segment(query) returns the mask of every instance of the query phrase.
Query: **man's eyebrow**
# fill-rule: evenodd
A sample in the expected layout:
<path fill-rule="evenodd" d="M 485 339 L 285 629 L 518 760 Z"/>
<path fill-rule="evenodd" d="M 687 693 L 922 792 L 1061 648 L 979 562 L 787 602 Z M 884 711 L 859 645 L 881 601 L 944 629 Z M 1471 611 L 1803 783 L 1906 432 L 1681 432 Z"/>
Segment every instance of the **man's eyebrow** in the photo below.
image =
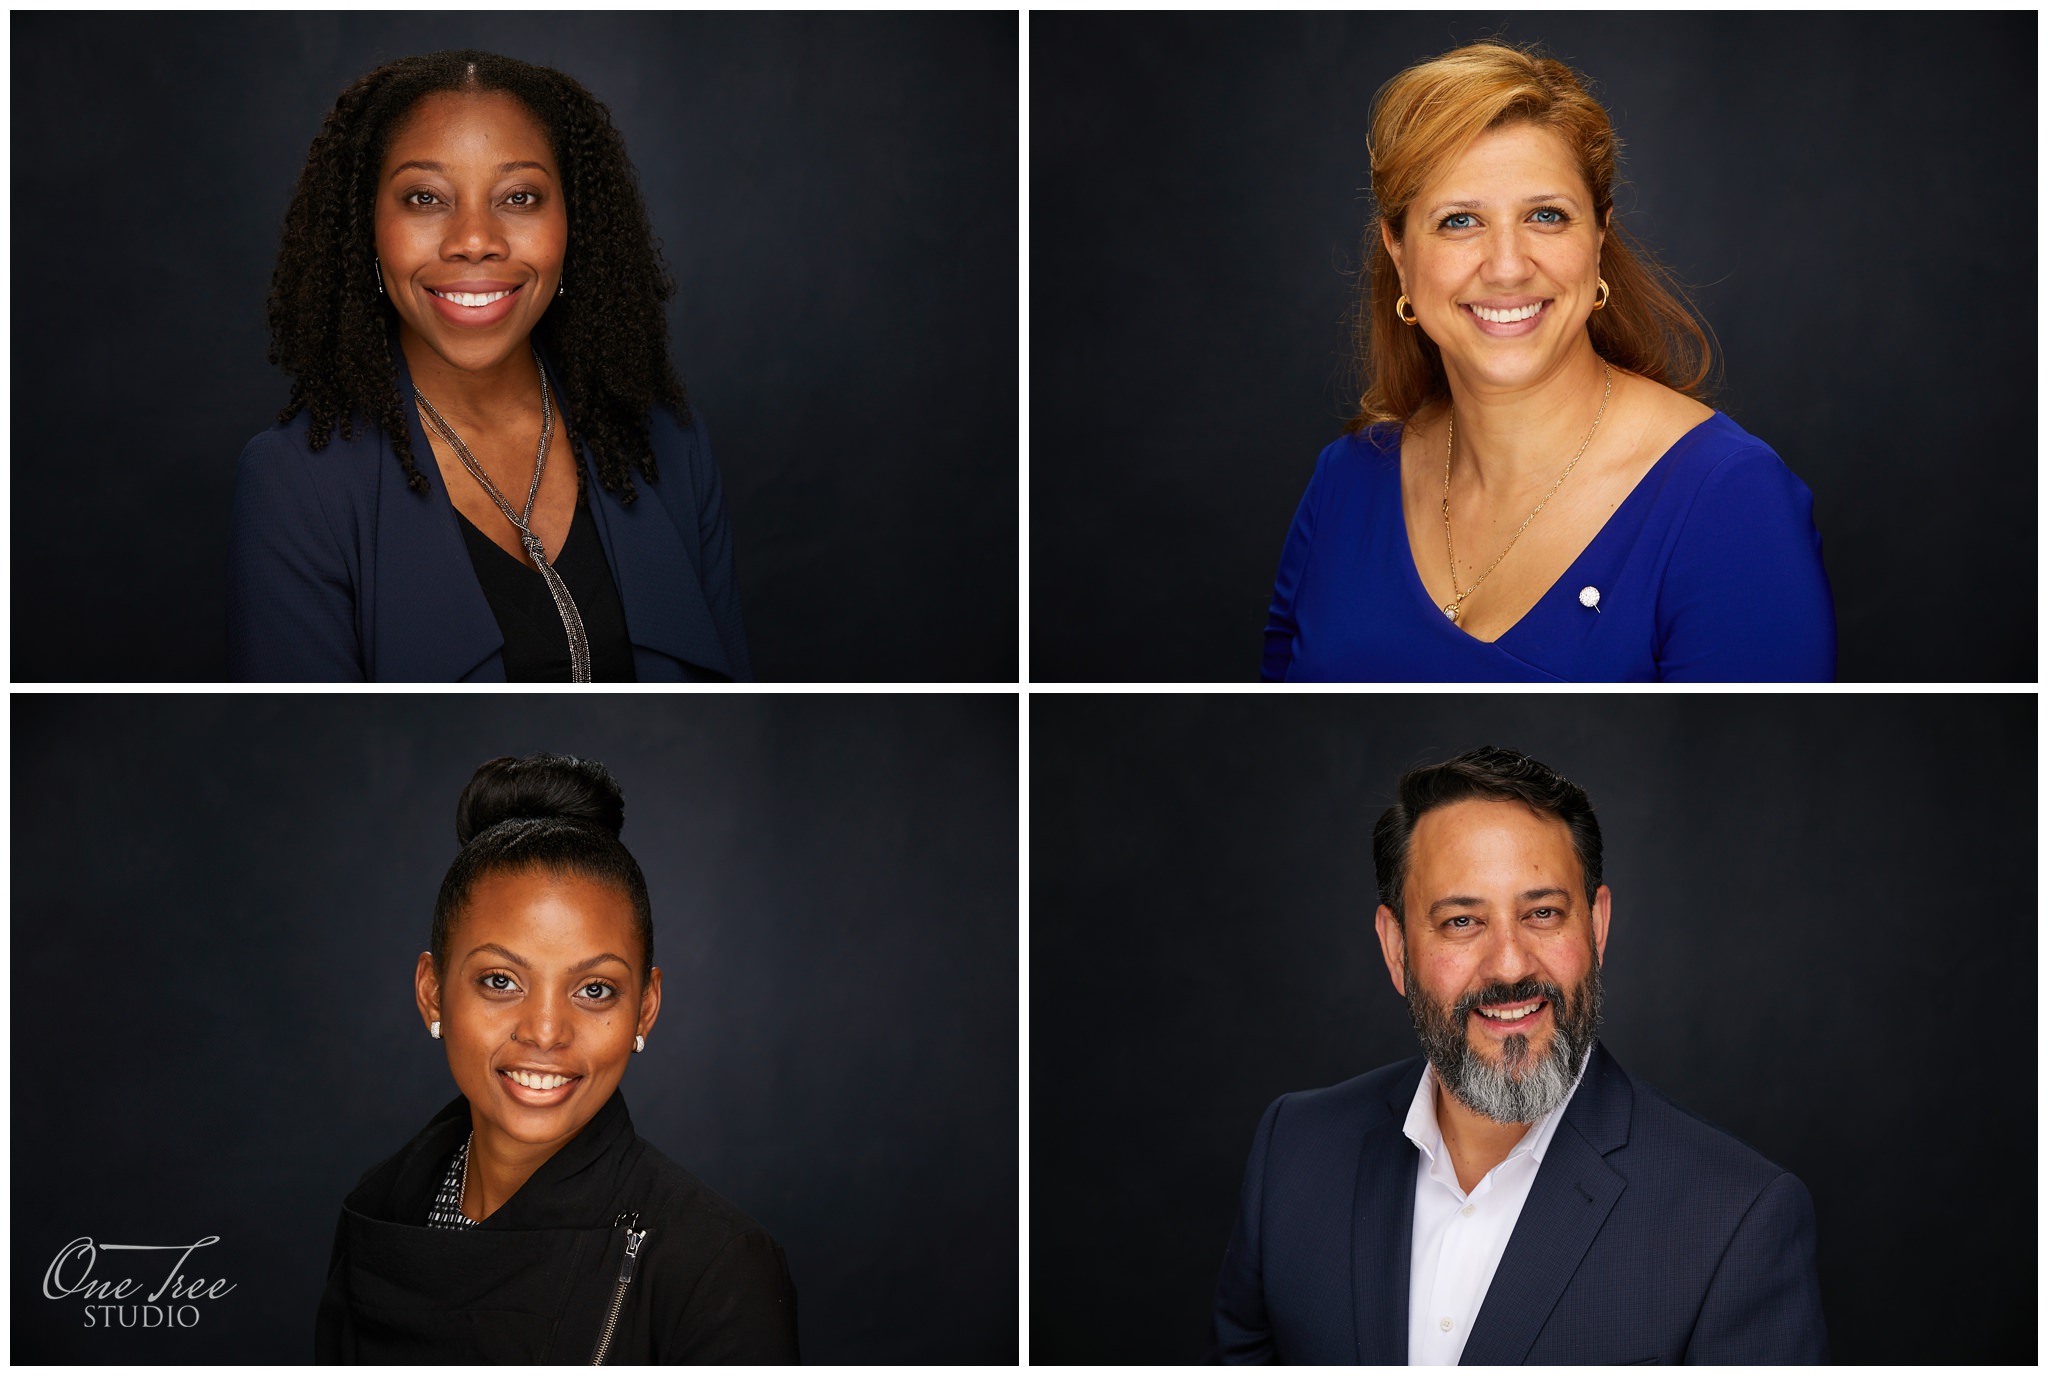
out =
<path fill-rule="evenodd" d="M 486 943 L 475 948 L 464 957 L 464 962 L 480 953 L 492 953 L 524 970 L 532 970 L 530 962 L 523 957 L 495 943 Z M 604 953 L 585 960 L 570 968 L 569 974 L 577 974 L 609 961 L 631 968 L 623 958 L 611 953 Z"/>
<path fill-rule="evenodd" d="M 438 162 L 426 160 L 409 160 L 394 168 L 390 178 L 396 178 L 400 173 L 410 169 L 420 169 L 444 175 L 448 174 L 446 166 Z M 501 164 L 497 170 L 499 175 L 504 175 L 514 171 L 530 169 L 549 174 L 549 170 L 545 165 L 530 161 L 512 161 Z"/>
<path fill-rule="evenodd" d="M 1433 916 L 1441 910 L 1464 907 L 1483 907 L 1486 901 L 1476 896 L 1455 895 L 1439 899 L 1430 906 L 1429 913 Z M 1517 895 L 1518 902 L 1530 902 L 1545 898 L 1570 898 L 1569 891 L 1555 886 L 1526 890 Z"/>

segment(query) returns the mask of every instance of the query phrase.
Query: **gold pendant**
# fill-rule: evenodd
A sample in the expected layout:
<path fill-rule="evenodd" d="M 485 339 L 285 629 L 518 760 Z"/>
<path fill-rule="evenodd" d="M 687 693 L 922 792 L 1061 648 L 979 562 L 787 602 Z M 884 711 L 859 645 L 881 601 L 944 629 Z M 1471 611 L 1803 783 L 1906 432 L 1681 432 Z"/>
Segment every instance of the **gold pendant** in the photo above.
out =
<path fill-rule="evenodd" d="M 1460 620 L 1460 605 L 1456 602 L 1445 604 L 1443 610 L 1454 625 Z"/>

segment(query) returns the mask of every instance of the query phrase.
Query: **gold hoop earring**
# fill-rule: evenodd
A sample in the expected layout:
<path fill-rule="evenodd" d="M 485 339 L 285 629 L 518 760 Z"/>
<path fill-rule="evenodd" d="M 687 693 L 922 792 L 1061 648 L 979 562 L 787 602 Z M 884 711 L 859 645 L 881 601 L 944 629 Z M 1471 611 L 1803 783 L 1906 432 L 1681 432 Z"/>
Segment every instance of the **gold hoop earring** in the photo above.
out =
<path fill-rule="evenodd" d="M 1402 293 L 1395 304 L 1395 314 L 1403 323 L 1412 327 L 1419 323 L 1419 314 L 1408 313 L 1404 315 L 1404 306 L 1409 312 L 1413 312 L 1413 307 L 1406 295 Z"/>
<path fill-rule="evenodd" d="M 1592 309 L 1596 311 L 1603 309 L 1607 304 L 1612 291 L 1603 278 L 1597 278 L 1598 295 Z"/>

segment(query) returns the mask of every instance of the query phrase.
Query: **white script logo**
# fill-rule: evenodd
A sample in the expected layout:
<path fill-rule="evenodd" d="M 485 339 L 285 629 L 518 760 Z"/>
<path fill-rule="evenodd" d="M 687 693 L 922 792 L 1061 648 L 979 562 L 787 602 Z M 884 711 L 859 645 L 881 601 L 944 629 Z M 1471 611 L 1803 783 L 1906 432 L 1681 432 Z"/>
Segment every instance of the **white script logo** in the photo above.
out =
<path fill-rule="evenodd" d="M 46 1272 L 42 1292 L 49 1299 L 84 1298 L 85 1327 L 196 1327 L 201 1311 L 192 1301 L 218 1299 L 236 1287 L 223 1279 L 209 1282 L 197 1277 L 181 1277 L 180 1272 L 195 1250 L 221 1241 L 218 1236 L 208 1236 L 188 1245 L 96 1244 L 89 1236 L 75 1239 L 58 1252 Z M 136 1304 L 102 1303 L 127 1299 L 142 1288 L 142 1283 L 125 1277 L 117 1281 L 89 1279 L 101 1251 L 169 1251 L 177 1254 L 160 1284 Z M 160 1300 L 185 1303 L 156 1303 Z"/>

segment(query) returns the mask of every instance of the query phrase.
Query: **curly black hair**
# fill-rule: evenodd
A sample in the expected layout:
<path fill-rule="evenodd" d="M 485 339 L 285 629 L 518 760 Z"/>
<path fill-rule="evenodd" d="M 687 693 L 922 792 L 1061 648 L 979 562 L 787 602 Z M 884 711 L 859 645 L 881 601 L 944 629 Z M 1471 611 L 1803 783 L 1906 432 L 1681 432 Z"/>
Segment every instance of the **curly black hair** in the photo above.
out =
<path fill-rule="evenodd" d="M 651 406 L 662 401 L 689 424 L 686 394 L 669 361 L 664 303 L 674 295 L 625 147 L 606 107 L 575 80 L 554 70 L 482 51 L 460 50 L 396 60 L 362 77 L 340 95 L 314 140 L 294 190 L 269 295 L 270 359 L 294 378 L 280 424 L 308 411 L 311 448 L 323 449 L 336 425 L 352 441 L 357 416 L 375 422 L 390 437 L 411 489 L 424 494 L 430 487 L 415 462 L 389 348 L 394 309 L 378 290 L 374 228 L 378 174 L 392 134 L 423 97 L 440 92 L 507 93 L 522 103 L 546 132 L 563 179 L 569 238 L 563 273 L 569 291 L 551 303 L 535 332 L 550 354 L 573 425 L 569 434 L 580 482 L 587 443 L 603 486 L 629 505 L 634 500 L 633 469 L 653 482 L 658 476 L 648 433 Z"/>

